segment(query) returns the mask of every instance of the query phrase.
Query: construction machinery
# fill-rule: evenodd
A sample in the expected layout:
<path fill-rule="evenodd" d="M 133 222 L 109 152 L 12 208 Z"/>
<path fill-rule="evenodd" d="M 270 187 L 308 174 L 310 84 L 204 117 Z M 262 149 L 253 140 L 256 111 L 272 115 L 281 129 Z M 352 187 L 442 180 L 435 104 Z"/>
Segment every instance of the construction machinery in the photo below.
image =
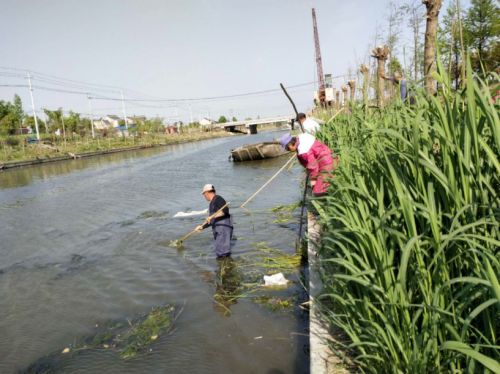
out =
<path fill-rule="evenodd" d="M 315 97 L 315 103 L 318 99 L 320 104 L 324 107 L 326 106 L 326 92 L 325 83 L 322 66 L 322 62 L 317 24 L 316 17 L 315 8 L 312 8 L 313 26 L 314 31 L 315 47 L 316 61 L 317 65 L 318 83 L 318 91 L 317 100 Z"/>

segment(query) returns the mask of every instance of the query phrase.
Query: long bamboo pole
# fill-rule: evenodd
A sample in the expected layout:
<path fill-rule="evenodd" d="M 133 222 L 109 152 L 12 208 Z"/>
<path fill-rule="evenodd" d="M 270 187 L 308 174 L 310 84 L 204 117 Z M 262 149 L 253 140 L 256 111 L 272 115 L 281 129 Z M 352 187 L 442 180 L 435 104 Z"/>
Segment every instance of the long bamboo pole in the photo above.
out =
<path fill-rule="evenodd" d="M 306 176 L 306 177 L 303 196 L 302 202 L 302 206 L 300 220 L 299 231 L 298 236 L 297 251 L 300 251 L 301 247 L 302 228 L 303 224 L 303 218 L 307 191 L 309 179 L 309 175 Z"/>
<path fill-rule="evenodd" d="M 256 192 L 245 202 L 239 207 L 245 209 L 245 205 L 249 202 L 259 193 L 274 179 L 280 174 L 295 157 L 295 154 L 294 156 L 290 158 L 284 166 L 266 182 L 260 189 Z"/>
<path fill-rule="evenodd" d="M 281 87 L 287 97 L 291 103 L 293 107 L 296 114 L 296 119 L 300 126 L 302 133 L 304 133 L 304 130 L 302 124 L 299 119 L 299 114 L 293 101 L 287 92 L 283 84 L 280 84 Z"/>
<path fill-rule="evenodd" d="M 230 205 L 230 202 L 227 203 L 215 213 L 208 218 L 207 220 L 211 220 L 219 213 L 228 206 Z M 178 241 L 177 244 L 179 245 L 185 240 L 195 233 L 196 231 L 196 229 Z M 206 221 L 205 223 L 201 226 L 205 226 L 206 225 Z"/>

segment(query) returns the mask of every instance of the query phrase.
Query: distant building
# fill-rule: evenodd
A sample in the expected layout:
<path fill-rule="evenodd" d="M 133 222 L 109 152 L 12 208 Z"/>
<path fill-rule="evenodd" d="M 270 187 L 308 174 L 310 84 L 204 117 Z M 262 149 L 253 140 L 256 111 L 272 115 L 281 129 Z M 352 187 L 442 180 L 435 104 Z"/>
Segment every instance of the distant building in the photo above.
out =
<path fill-rule="evenodd" d="M 106 115 L 105 120 L 109 122 L 113 128 L 115 128 L 119 127 L 119 122 L 124 118 L 121 118 L 115 115 Z"/>
<path fill-rule="evenodd" d="M 146 121 L 146 117 L 142 115 L 137 116 L 133 115 L 135 116 L 127 117 L 127 123 L 130 124 L 138 124 L 143 123 Z"/>
<path fill-rule="evenodd" d="M 94 127 L 99 130 L 104 129 L 120 129 L 120 123 L 124 118 L 116 115 L 107 115 L 104 119 L 101 118 L 100 120 L 94 121 Z M 127 116 L 127 126 L 135 125 L 146 122 L 146 117 L 142 115 L 138 116 Z"/>
<path fill-rule="evenodd" d="M 199 125 L 204 126 L 210 126 L 215 124 L 216 122 L 212 120 L 205 118 L 204 118 L 198 122 L 201 124 Z"/>
<path fill-rule="evenodd" d="M 114 127 L 113 126 L 111 122 L 105 119 L 99 119 L 101 120 L 94 121 L 94 128 L 98 130 L 110 129 Z"/>

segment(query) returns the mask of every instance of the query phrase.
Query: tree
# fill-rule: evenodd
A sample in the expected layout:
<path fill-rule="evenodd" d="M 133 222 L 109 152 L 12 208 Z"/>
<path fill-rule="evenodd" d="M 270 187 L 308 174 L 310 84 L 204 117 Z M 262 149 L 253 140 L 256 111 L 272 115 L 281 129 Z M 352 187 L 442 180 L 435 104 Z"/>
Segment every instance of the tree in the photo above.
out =
<path fill-rule="evenodd" d="M 36 127 L 35 124 L 34 118 L 33 116 L 30 116 L 26 117 L 24 124 L 29 127 L 30 127 L 34 132 Z M 37 119 L 40 133 L 44 133 L 45 131 L 45 126 L 43 121 L 37 116 Z"/>
<path fill-rule="evenodd" d="M 19 128 L 21 126 L 24 115 L 21 98 L 16 94 L 14 96 L 13 112 L 15 119 L 16 123 L 19 124 Z"/>
<path fill-rule="evenodd" d="M 48 124 L 49 124 L 49 128 L 51 132 L 57 131 L 58 129 L 62 129 L 62 119 L 61 121 L 62 115 L 62 110 L 52 111 L 45 109 L 44 110 L 45 114 L 49 117 Z"/>
<path fill-rule="evenodd" d="M 468 44 L 476 50 L 478 59 L 477 68 L 480 69 L 481 64 L 485 65 L 486 71 L 493 67 L 494 61 L 488 60 L 488 55 L 493 43 L 498 42 L 498 38 L 500 34 L 500 10 L 496 3 L 492 0 L 471 0 L 471 6 L 468 10 L 466 19 L 464 20 L 466 33 L 465 38 Z"/>
<path fill-rule="evenodd" d="M 219 120 L 217 121 L 220 123 L 226 123 L 227 121 L 226 117 L 224 116 L 220 116 Z"/>
<path fill-rule="evenodd" d="M 443 0 L 422 0 L 422 2 L 426 7 L 427 14 L 425 39 L 424 60 L 424 71 L 426 75 L 425 87 L 426 91 L 429 95 L 434 95 L 437 91 L 434 78 L 432 77 L 432 73 L 436 71 L 436 39 L 439 13 L 443 3 Z"/>
<path fill-rule="evenodd" d="M 237 120 L 237 118 L 233 116 L 232 119 L 233 122 L 236 122 Z"/>
<path fill-rule="evenodd" d="M 4 134 L 14 134 L 16 130 L 21 128 L 24 113 L 22 109 L 22 103 L 20 98 L 18 95 L 14 95 L 14 105 L 10 102 L 0 101 L 0 132 Z"/>
<path fill-rule="evenodd" d="M 443 61 L 447 61 L 449 73 L 452 80 L 455 80 L 455 86 L 458 88 L 460 72 L 460 37 L 458 23 L 457 7 L 455 3 L 450 3 L 443 18 L 438 30 L 438 43 L 440 54 L 443 58 Z"/>
<path fill-rule="evenodd" d="M 72 111 L 70 111 L 68 117 L 64 119 L 65 127 L 66 131 L 70 133 L 76 132 L 80 129 L 81 123 L 80 114 L 77 114 Z"/>
<path fill-rule="evenodd" d="M 92 124 L 90 118 L 84 117 L 85 118 L 81 118 L 81 125 L 85 131 L 91 131 L 92 129 Z"/>
<path fill-rule="evenodd" d="M 3 134 L 7 134 L 11 135 L 15 133 L 16 129 L 20 129 L 17 125 L 15 116 L 13 112 L 9 112 L 8 114 L 3 117 L 0 121 L 0 130 Z"/>
<path fill-rule="evenodd" d="M 413 55 L 410 64 L 410 70 L 413 71 L 413 79 L 415 82 L 418 81 L 418 76 L 421 69 L 423 65 L 423 50 L 421 41 L 420 36 L 420 31 L 424 17 L 425 11 L 423 10 L 422 3 L 418 0 L 414 0 L 410 3 L 406 4 L 401 7 L 401 10 L 407 14 L 408 20 L 408 25 L 412 31 L 413 35 Z"/>
<path fill-rule="evenodd" d="M 389 58 L 388 71 L 389 75 L 393 75 L 396 71 L 400 71 L 401 66 L 399 62 L 395 63 L 392 59 L 397 59 L 397 48 L 399 41 L 399 36 L 401 33 L 401 28 L 400 28 L 402 19 L 394 1 L 390 0 L 388 6 L 389 4 L 389 14 L 387 20 L 388 24 L 387 45 L 389 48 Z M 394 93 L 392 81 L 389 81 L 389 88 L 390 96 L 392 97 Z M 349 70 L 349 80 L 351 79 L 350 75 L 351 75 Z"/>

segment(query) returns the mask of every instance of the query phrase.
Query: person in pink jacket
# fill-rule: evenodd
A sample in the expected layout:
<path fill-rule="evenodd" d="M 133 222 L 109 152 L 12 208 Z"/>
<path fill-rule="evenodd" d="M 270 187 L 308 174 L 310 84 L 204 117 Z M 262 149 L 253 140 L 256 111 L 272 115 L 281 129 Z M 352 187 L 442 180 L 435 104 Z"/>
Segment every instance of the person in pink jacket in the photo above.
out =
<path fill-rule="evenodd" d="M 325 196 L 329 185 L 325 178 L 328 177 L 333 177 L 333 172 L 335 168 L 331 149 L 324 144 L 316 140 L 313 135 L 305 133 L 294 137 L 289 133 L 282 136 L 280 143 L 282 147 L 282 153 L 286 149 L 292 152 L 297 152 L 297 157 L 302 166 L 306 169 L 310 176 L 311 180 L 311 186 L 313 189 L 313 193 L 316 197 Z M 338 166 L 338 160 L 336 157 L 336 162 Z"/>

